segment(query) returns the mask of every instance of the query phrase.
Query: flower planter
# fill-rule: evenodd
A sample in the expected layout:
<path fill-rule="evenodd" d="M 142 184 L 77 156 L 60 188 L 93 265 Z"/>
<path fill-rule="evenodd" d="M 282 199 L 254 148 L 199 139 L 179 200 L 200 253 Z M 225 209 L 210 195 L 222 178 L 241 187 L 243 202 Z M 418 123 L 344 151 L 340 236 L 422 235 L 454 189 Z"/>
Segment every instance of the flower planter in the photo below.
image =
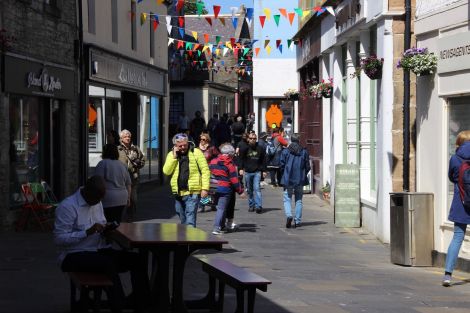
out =
<path fill-rule="evenodd" d="M 299 95 L 297 94 L 295 95 L 290 95 L 288 96 L 288 100 L 294 101 L 298 101 L 299 99 Z"/>
<path fill-rule="evenodd" d="M 368 79 L 374 80 L 381 79 L 382 75 L 382 68 L 377 68 L 377 69 L 369 71 L 365 71 L 365 74 L 370 78 Z"/>
<path fill-rule="evenodd" d="M 326 90 L 323 90 L 322 92 L 322 96 L 325 98 L 331 98 L 333 93 L 333 88 L 331 87 Z"/>

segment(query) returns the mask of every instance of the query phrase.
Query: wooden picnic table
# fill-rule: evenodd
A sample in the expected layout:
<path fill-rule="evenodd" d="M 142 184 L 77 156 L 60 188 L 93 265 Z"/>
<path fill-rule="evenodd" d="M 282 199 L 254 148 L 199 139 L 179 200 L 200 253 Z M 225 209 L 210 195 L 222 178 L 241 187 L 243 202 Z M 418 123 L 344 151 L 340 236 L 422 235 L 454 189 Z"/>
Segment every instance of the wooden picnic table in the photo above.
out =
<path fill-rule="evenodd" d="M 183 278 L 184 270 L 187 258 L 195 251 L 201 249 L 209 249 L 222 250 L 222 245 L 228 243 L 228 241 L 218 238 L 200 229 L 185 225 L 173 223 L 121 223 L 117 229 L 109 233 L 108 237 L 118 243 L 122 246 L 130 249 L 137 248 L 142 253 L 146 253 L 150 252 L 153 254 L 152 273 L 150 280 L 153 298 L 157 300 L 157 312 L 164 312 L 176 312 L 183 313 L 187 311 L 183 298 Z M 173 264 L 172 291 L 170 299 L 170 254 L 173 253 Z"/>

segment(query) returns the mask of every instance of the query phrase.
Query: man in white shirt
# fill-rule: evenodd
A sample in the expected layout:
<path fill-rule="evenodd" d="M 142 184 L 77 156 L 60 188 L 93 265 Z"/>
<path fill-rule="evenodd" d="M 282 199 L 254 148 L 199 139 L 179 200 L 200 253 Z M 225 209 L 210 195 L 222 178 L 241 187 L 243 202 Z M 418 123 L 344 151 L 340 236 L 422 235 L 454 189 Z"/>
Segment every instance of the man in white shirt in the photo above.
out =
<path fill-rule="evenodd" d="M 54 231 L 54 240 L 59 249 L 59 262 L 63 272 L 97 272 L 106 274 L 113 280 L 113 286 L 107 292 L 112 312 L 121 312 L 124 305 L 124 293 L 119 276 L 121 272 L 130 271 L 133 288 L 136 309 L 137 313 L 143 311 L 148 305 L 150 297 L 150 291 L 145 260 L 136 253 L 112 249 L 103 236 L 107 229 L 101 201 L 105 193 L 105 184 L 103 178 L 99 176 L 93 176 L 87 180 L 86 184 L 76 192 L 62 201 L 56 211 L 56 217 Z"/>

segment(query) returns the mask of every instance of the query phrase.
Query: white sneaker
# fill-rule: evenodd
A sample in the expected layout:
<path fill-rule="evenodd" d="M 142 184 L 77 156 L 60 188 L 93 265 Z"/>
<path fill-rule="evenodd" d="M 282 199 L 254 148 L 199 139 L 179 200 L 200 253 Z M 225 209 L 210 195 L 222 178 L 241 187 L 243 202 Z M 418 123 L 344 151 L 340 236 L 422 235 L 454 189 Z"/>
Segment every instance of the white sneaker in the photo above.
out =
<path fill-rule="evenodd" d="M 227 226 L 227 227 L 230 231 L 234 231 L 238 229 L 239 227 L 239 225 L 235 223 L 231 223 L 233 224 Z"/>
<path fill-rule="evenodd" d="M 444 275 L 442 282 L 442 286 L 447 287 L 449 287 L 451 284 L 451 276 L 449 275 Z"/>
<path fill-rule="evenodd" d="M 214 229 L 212 232 L 213 235 L 222 235 L 224 232 L 222 230 L 218 229 Z"/>

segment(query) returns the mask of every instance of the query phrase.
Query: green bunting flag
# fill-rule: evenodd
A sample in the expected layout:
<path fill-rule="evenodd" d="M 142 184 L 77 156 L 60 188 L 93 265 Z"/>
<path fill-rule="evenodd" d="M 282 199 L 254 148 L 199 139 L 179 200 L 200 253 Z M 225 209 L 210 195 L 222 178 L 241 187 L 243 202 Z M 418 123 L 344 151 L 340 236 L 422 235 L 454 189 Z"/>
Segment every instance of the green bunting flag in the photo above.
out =
<path fill-rule="evenodd" d="M 277 26 L 279 26 L 280 16 L 281 15 L 273 15 L 273 17 Z"/>
<path fill-rule="evenodd" d="M 304 16 L 303 15 L 303 12 L 301 8 L 296 8 L 294 9 L 295 11 L 299 16 L 300 17 Z"/>
<path fill-rule="evenodd" d="M 287 40 L 288 48 L 289 49 L 292 43 L 292 39 L 289 39 Z"/>
<path fill-rule="evenodd" d="M 244 48 L 243 51 L 243 56 L 244 56 L 249 52 L 249 48 Z"/>
<path fill-rule="evenodd" d="M 197 14 L 200 16 L 203 12 L 204 7 L 204 5 L 205 7 L 204 2 L 197 2 L 196 4 L 197 10 Z"/>
<path fill-rule="evenodd" d="M 216 38 L 216 44 L 218 45 L 220 41 L 221 38 L 222 37 L 217 35 Z"/>

